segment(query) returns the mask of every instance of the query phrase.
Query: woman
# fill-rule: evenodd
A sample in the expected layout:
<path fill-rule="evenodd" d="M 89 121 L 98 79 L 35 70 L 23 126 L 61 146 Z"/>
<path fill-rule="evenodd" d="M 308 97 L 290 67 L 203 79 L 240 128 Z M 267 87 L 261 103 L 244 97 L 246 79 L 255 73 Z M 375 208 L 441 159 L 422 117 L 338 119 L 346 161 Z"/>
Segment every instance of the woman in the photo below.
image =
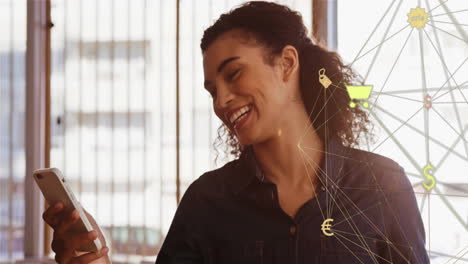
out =
<path fill-rule="evenodd" d="M 249 2 L 219 18 L 205 33 L 201 42 L 206 90 L 212 95 L 214 111 L 223 122 L 233 154 L 241 156 L 219 169 L 205 173 L 191 184 L 182 198 L 166 238 L 156 260 L 156 264 L 173 263 L 429 263 L 424 246 L 425 240 L 424 229 L 411 186 L 402 168 L 392 160 L 378 155 L 352 148 L 368 131 L 367 114 L 358 107 L 349 107 L 350 100 L 343 83 L 352 84 L 356 78 L 351 69 L 343 65 L 338 55 L 315 45 L 308 36 L 300 14 L 275 3 Z M 56 229 L 55 244 L 74 241 L 74 250 L 81 245 L 77 236 L 65 236 L 67 228 L 73 220 L 54 220 L 59 224 L 53 225 L 54 209 L 49 209 L 43 216 Z M 57 250 L 58 259 L 65 263 L 82 258 L 84 264 L 101 256 L 89 253 L 75 258 L 71 250 Z M 331 84 L 323 83 L 324 75 L 331 80 Z"/>

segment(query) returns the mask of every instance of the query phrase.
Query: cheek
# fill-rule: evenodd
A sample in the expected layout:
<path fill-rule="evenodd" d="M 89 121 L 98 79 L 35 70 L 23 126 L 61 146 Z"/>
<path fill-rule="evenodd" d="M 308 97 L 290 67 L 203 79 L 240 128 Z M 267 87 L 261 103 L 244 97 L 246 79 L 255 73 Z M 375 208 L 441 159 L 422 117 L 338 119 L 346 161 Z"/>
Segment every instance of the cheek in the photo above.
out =
<path fill-rule="evenodd" d="M 275 127 L 279 126 L 279 123 L 282 123 L 284 119 L 287 114 L 287 106 L 284 101 L 285 99 L 278 95 L 278 91 L 274 91 L 274 89 L 270 89 L 269 91 L 265 91 L 263 101 L 260 107 L 261 115 L 261 119 L 263 119 L 268 126 Z"/>

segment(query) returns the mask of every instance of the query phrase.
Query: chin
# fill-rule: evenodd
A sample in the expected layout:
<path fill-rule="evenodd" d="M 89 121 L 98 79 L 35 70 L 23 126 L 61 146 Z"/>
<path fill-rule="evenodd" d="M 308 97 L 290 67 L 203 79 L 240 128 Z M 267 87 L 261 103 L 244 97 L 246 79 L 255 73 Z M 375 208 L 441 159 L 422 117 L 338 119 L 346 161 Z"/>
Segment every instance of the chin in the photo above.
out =
<path fill-rule="evenodd" d="M 243 135 L 236 135 L 238 141 L 240 145 L 244 146 L 253 145 L 257 143 L 256 137 L 250 133 L 246 133 L 246 131 L 243 131 L 245 132 L 241 134 Z"/>
<path fill-rule="evenodd" d="M 236 135 L 237 137 L 237 139 L 240 145 L 245 146 L 251 145 L 255 145 L 260 143 L 266 141 L 266 139 L 256 132 L 260 132 L 258 131 L 243 131 L 245 132 L 241 135 Z"/>
<path fill-rule="evenodd" d="M 240 145 L 245 146 L 251 145 L 255 144 L 254 140 L 253 140 L 250 138 L 244 136 L 239 138 L 237 138 Z"/>

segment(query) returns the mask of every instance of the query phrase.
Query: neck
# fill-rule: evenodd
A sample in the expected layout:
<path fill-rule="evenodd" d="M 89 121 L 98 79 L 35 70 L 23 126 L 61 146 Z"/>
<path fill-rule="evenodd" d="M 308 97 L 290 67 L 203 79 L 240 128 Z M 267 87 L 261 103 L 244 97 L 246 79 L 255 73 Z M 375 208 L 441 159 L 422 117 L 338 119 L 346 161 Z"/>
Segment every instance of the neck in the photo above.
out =
<path fill-rule="evenodd" d="M 324 153 L 324 147 L 322 141 L 312 126 L 308 117 L 304 110 L 303 113 L 294 115 L 297 119 L 289 117 L 288 122 L 281 122 L 283 127 L 277 128 L 276 136 L 266 141 L 253 145 L 256 159 L 266 178 L 275 184 L 283 186 L 291 190 L 309 190 L 314 187 L 317 176 L 316 175 L 321 160 Z M 307 126 L 302 125 L 307 123 Z"/>

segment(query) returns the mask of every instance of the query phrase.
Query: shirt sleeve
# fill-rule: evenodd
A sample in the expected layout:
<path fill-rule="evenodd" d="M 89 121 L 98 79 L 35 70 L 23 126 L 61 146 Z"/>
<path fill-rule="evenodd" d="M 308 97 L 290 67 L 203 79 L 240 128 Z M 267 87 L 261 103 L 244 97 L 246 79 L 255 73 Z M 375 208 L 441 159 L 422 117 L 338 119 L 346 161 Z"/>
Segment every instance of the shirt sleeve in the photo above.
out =
<path fill-rule="evenodd" d="M 166 237 L 156 259 L 156 264 L 170 264 L 174 263 L 181 264 L 190 264 L 203 263 L 202 253 L 197 239 L 196 230 L 197 198 L 194 189 L 195 182 L 190 185 L 184 194 L 177 209 Z"/>
<path fill-rule="evenodd" d="M 412 186 L 409 181 L 405 173 L 403 168 L 399 166 L 399 174 L 387 196 L 388 198 L 387 204 L 388 208 L 387 222 L 386 226 L 390 228 L 387 231 L 389 242 L 386 247 L 385 254 L 385 258 L 393 263 L 422 263 L 420 264 L 430 263 L 425 247 L 425 232 L 423 223 Z"/>

